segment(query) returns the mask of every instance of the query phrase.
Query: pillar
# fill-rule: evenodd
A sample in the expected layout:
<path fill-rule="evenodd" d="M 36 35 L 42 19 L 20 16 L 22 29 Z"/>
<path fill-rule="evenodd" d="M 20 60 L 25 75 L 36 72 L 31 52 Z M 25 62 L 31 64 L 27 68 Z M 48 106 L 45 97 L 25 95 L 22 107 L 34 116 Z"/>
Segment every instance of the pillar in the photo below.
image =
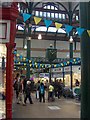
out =
<path fill-rule="evenodd" d="M 72 8 L 72 3 L 71 2 L 67 3 L 69 4 L 69 24 L 72 25 L 72 19 L 73 15 Z M 69 43 L 70 53 L 70 58 L 73 58 L 73 43 L 71 42 Z M 72 37 L 72 33 L 70 31 L 69 36 L 70 38 L 70 34 Z"/>
<path fill-rule="evenodd" d="M 27 59 L 30 60 L 31 54 L 31 40 L 28 39 L 27 42 Z M 27 73 L 26 74 L 27 78 L 30 78 L 30 66 L 31 65 L 27 64 Z"/>
<path fill-rule="evenodd" d="M 62 67 L 62 71 L 63 77 L 63 83 L 65 84 L 64 76 L 65 77 L 64 67 Z"/>
<path fill-rule="evenodd" d="M 49 75 L 49 83 L 51 83 L 52 82 L 51 77 L 52 79 L 52 64 L 50 64 Z"/>
<path fill-rule="evenodd" d="M 69 24 L 72 25 L 73 12 L 72 11 L 72 3 L 71 2 L 67 3 L 69 4 Z M 73 42 L 70 42 L 69 44 L 70 56 L 69 54 L 70 59 L 73 59 Z M 72 76 L 72 63 L 70 63 L 70 70 L 71 68 L 70 73 L 71 85 L 71 90 L 73 86 L 72 85 L 73 81 Z M 71 34 L 72 37 L 72 30 L 69 34 L 69 38 Z"/>
<path fill-rule="evenodd" d="M 70 48 L 70 58 L 73 58 L 73 43 L 70 42 L 69 46 Z"/>
<path fill-rule="evenodd" d="M 82 34 L 81 41 L 81 120 L 85 119 L 84 118 L 88 120 L 90 119 L 90 37 L 88 35 L 86 31 Z M 82 28 L 86 28 L 86 29 L 90 30 L 90 2 L 80 2 L 80 24 Z"/>
<path fill-rule="evenodd" d="M 13 49 L 15 46 L 14 42 L 15 38 L 16 28 L 16 20 L 18 16 L 19 12 L 18 11 L 17 4 L 16 2 L 12 2 L 11 6 L 7 7 L 9 6 L 7 6 L 0 8 L 0 18 L 2 21 L 5 20 L 7 21 L 8 19 L 10 22 L 10 28 L 7 29 L 10 29 L 10 37 L 9 41 L 6 45 L 7 49 L 6 66 L 6 119 L 12 119 L 12 81 L 13 83 L 12 79 L 13 63 L 14 62 L 13 59 L 13 54 L 12 56 L 13 52 L 12 54 Z"/>
<path fill-rule="evenodd" d="M 70 64 L 70 71 L 71 83 L 71 91 L 73 87 L 73 79 L 72 68 L 72 61 Z"/>
<path fill-rule="evenodd" d="M 8 43 L 6 44 L 7 50 L 7 55 L 6 68 L 6 119 L 10 118 L 8 119 L 12 118 L 12 99 L 13 95 L 12 82 L 13 84 L 12 79 L 12 74 L 13 68 L 12 70 L 13 67 L 12 66 L 13 60 L 12 55 L 12 51 L 15 46 L 15 44 Z"/>

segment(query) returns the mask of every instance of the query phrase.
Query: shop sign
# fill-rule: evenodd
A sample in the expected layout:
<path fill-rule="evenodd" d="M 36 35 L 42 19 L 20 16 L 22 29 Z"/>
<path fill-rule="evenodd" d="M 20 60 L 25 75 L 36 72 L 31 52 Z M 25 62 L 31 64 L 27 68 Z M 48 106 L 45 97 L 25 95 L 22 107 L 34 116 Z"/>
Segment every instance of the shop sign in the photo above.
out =
<path fill-rule="evenodd" d="M 40 73 L 39 76 L 40 78 L 49 77 L 49 73 Z"/>
<path fill-rule="evenodd" d="M 66 67 L 64 67 L 64 72 L 69 72 L 70 70 L 70 66 Z"/>
<path fill-rule="evenodd" d="M 63 72 L 62 68 L 53 68 L 52 71 L 53 73 L 60 72 L 58 73 Z"/>
<path fill-rule="evenodd" d="M 64 75 L 57 73 L 55 73 L 51 76 L 54 78 L 62 78 L 63 76 Z"/>
<path fill-rule="evenodd" d="M 81 72 L 81 66 L 72 66 L 72 70 L 74 73 L 78 73 Z"/>

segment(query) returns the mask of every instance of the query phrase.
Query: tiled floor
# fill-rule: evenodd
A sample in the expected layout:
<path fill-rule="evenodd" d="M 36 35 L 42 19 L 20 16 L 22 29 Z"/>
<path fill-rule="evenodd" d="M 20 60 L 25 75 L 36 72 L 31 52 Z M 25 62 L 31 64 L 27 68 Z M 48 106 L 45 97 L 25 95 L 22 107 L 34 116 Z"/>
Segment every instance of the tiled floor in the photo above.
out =
<path fill-rule="evenodd" d="M 62 97 L 61 99 L 57 99 L 56 97 L 55 102 L 48 102 L 47 99 L 45 103 L 39 103 L 39 101 L 35 99 L 35 95 L 33 95 L 33 100 L 34 104 L 29 104 L 28 100 L 27 102 L 27 106 L 24 106 L 20 104 L 19 105 L 14 102 L 13 105 L 13 118 L 80 118 L 80 103 L 73 99 L 66 99 Z"/>
<path fill-rule="evenodd" d="M 5 118 L 5 101 L 4 100 L 0 100 L 0 119 Z"/>

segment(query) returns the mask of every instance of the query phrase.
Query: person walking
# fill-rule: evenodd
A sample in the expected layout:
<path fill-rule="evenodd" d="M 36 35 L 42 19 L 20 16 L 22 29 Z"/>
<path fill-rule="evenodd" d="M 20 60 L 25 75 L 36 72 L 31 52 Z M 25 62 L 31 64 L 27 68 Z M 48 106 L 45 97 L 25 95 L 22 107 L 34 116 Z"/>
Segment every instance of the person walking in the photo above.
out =
<path fill-rule="evenodd" d="M 17 73 L 14 83 L 13 87 L 14 87 L 15 92 L 16 90 L 16 100 L 17 104 L 20 104 L 20 94 L 22 90 L 22 87 L 20 78 L 20 74 L 18 73 Z"/>
<path fill-rule="evenodd" d="M 39 101 L 42 102 L 42 98 L 44 103 L 45 101 L 45 87 L 43 83 L 41 83 L 39 87 Z"/>
<path fill-rule="evenodd" d="M 31 92 L 30 81 L 27 81 L 26 87 L 25 90 L 25 96 L 24 103 L 26 106 L 27 97 L 29 100 L 30 104 L 33 104 L 31 96 Z"/>
<path fill-rule="evenodd" d="M 52 82 L 49 86 L 48 97 L 48 101 L 54 101 L 54 88 L 52 84 Z"/>

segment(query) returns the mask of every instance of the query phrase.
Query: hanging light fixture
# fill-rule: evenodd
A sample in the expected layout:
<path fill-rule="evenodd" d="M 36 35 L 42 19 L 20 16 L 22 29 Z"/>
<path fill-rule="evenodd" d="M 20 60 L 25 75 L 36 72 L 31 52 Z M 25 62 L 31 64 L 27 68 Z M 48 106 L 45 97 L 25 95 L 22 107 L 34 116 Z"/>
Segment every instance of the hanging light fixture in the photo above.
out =
<path fill-rule="evenodd" d="M 27 45 L 25 43 L 24 49 L 27 49 Z"/>
<path fill-rule="evenodd" d="M 40 40 L 42 39 L 42 35 L 40 33 L 38 36 L 39 41 Z"/>
<path fill-rule="evenodd" d="M 69 40 L 71 44 L 73 41 L 73 39 L 71 35 Z"/>

